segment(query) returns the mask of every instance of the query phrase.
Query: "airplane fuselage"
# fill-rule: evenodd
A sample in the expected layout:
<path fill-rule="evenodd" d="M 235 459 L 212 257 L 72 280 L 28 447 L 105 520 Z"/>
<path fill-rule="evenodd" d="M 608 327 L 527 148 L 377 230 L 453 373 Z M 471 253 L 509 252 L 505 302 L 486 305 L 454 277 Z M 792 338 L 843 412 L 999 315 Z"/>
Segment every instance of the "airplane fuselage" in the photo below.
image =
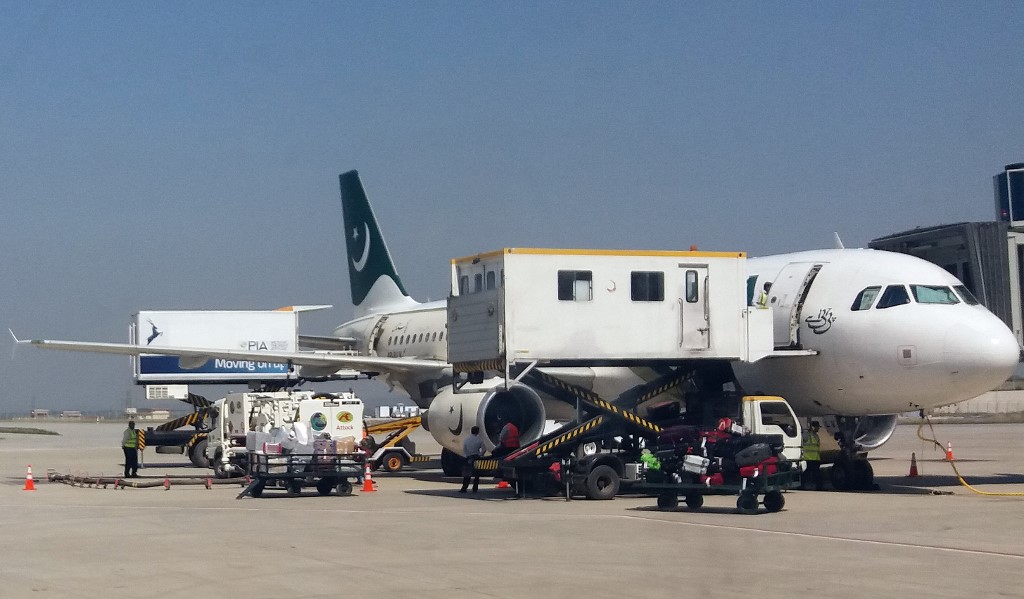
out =
<path fill-rule="evenodd" d="M 972 398 L 994 387 L 1010 375 L 1017 362 L 1018 346 L 1008 327 L 981 305 L 970 305 L 955 289 L 963 284 L 941 268 L 910 256 L 870 250 L 822 250 L 748 259 L 748 269 L 759 290 L 765 281 L 773 282 L 770 306 L 774 312 L 777 347 L 795 343 L 818 354 L 733 364 L 737 379 L 747 392 L 777 394 L 787 398 L 799 415 L 833 414 L 853 416 L 894 413 L 936 407 Z M 335 328 L 334 335 L 359 339 L 361 353 L 385 357 L 447 360 L 447 316 L 444 301 L 393 312 L 367 315 Z M 400 385 L 419 404 L 425 407 L 431 399 L 421 391 L 424 381 L 391 372 L 388 382 Z M 632 383 L 625 369 L 593 369 L 595 384 L 607 388 Z M 890 286 L 904 286 L 909 301 L 882 309 L 880 300 Z M 852 309 L 859 293 L 876 286 L 875 299 L 862 309 Z M 816 273 L 803 294 L 800 285 L 812 268 Z M 924 287 L 931 295 L 917 300 L 913 294 Z M 791 317 L 794 337 L 789 338 Z"/>

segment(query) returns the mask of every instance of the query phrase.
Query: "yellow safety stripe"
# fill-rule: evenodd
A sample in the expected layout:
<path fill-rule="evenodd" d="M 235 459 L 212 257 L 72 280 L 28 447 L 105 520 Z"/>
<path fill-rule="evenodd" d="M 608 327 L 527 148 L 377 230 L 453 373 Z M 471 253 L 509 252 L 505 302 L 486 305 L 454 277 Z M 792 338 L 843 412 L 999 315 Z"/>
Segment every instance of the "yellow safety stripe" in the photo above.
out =
<path fill-rule="evenodd" d="M 145 436 L 145 432 L 140 429 L 136 429 L 137 436 L 137 449 L 144 450 L 146 445 Z"/>
<path fill-rule="evenodd" d="M 534 374 L 540 377 L 544 382 L 568 392 L 586 401 L 594 402 L 600 399 L 598 395 L 583 388 L 552 376 L 544 372 L 535 370 Z"/>
<path fill-rule="evenodd" d="M 592 430 L 604 422 L 604 416 L 598 416 L 542 445 L 535 451 L 535 456 L 538 457 L 565 443 L 574 439 L 580 435 Z"/>
<path fill-rule="evenodd" d="M 474 463 L 474 469 L 479 470 L 494 470 L 498 468 L 499 460 L 495 459 L 477 459 Z"/>
<path fill-rule="evenodd" d="M 500 360 L 488 360 L 484 361 L 478 361 L 453 363 L 453 372 L 460 373 L 482 371 L 504 371 L 506 365 Z"/>

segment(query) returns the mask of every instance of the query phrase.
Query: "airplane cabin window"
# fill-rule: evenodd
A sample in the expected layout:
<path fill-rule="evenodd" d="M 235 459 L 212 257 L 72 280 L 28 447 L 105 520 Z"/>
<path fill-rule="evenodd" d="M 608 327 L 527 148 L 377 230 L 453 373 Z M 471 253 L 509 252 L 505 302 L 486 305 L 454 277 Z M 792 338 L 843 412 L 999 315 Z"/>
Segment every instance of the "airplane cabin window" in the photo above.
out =
<path fill-rule="evenodd" d="M 901 285 L 888 285 L 882 295 L 877 306 L 878 309 L 884 309 L 910 303 L 910 298 L 905 286 Z"/>
<path fill-rule="evenodd" d="M 866 310 L 870 309 L 881 288 L 880 286 L 872 286 L 864 289 L 858 294 L 851 307 L 852 311 Z"/>
<path fill-rule="evenodd" d="M 911 284 L 910 288 L 916 302 L 924 304 L 955 304 L 960 302 L 957 297 L 950 288 L 945 286 L 917 285 Z"/>
<path fill-rule="evenodd" d="M 954 288 L 965 303 L 969 305 L 977 305 L 980 303 L 970 290 L 964 285 L 958 285 L 954 287 Z"/>
<path fill-rule="evenodd" d="M 439 340 L 443 340 L 444 336 L 444 331 L 441 331 L 439 335 Z"/>
<path fill-rule="evenodd" d="M 558 299 L 564 301 L 592 301 L 592 271 L 579 271 L 559 270 L 557 273 L 557 289 Z"/>
<path fill-rule="evenodd" d="M 491 290 L 496 289 L 496 273 L 493 271 L 488 271 L 486 274 L 486 289 Z"/>

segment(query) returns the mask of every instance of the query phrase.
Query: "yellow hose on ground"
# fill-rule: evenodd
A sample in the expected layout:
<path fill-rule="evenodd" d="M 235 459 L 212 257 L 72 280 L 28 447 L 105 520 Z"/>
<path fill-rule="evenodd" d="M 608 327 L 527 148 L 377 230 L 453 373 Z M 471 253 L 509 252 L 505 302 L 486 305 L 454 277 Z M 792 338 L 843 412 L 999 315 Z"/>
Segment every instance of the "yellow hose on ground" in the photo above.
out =
<path fill-rule="evenodd" d="M 964 480 L 957 467 L 954 460 L 949 462 L 961 485 L 973 492 L 980 495 L 987 496 L 1018 497 L 1024 497 L 1024 492 L 1018 492 L 1000 493 L 983 491 L 972 486 Z M 925 417 L 919 426 L 917 432 L 918 438 L 926 442 L 931 442 L 938 447 L 941 451 L 945 452 L 945 449 L 941 443 L 934 438 L 926 438 L 920 433 L 927 422 L 933 436 L 935 436 L 934 428 L 929 418 Z"/>

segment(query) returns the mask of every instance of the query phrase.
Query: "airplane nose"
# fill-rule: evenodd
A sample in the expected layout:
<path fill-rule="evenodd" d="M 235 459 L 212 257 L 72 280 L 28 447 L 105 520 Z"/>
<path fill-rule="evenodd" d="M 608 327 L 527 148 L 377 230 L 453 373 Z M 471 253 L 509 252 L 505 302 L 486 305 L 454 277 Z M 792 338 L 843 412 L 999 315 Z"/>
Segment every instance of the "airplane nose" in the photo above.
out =
<path fill-rule="evenodd" d="M 990 313 L 978 314 L 983 317 L 966 322 L 959 322 L 951 326 L 947 331 L 944 344 L 944 364 L 955 385 L 970 398 L 995 388 L 1008 379 L 1018 366 L 1021 351 L 1016 338 L 1003 322 Z"/>

